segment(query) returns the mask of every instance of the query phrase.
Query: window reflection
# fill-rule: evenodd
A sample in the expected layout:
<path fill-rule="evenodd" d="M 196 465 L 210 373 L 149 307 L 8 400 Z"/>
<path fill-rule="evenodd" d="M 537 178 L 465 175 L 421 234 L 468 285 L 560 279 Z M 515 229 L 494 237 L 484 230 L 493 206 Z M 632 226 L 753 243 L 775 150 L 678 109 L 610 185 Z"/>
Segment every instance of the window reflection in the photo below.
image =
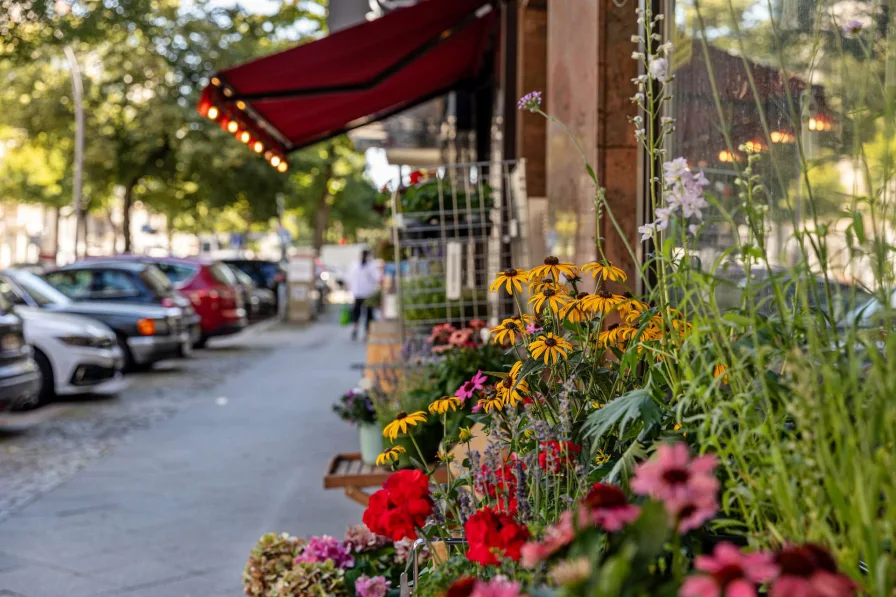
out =
<path fill-rule="evenodd" d="M 850 254 L 851 212 L 869 215 L 868 197 L 887 200 L 892 191 L 894 143 L 883 141 L 892 123 L 892 96 L 888 99 L 888 85 L 896 84 L 886 67 L 885 43 L 888 29 L 895 27 L 879 4 L 863 1 L 789 0 L 675 0 L 669 34 L 675 48 L 670 64 L 675 76 L 674 98 L 669 108 L 677 123 L 669 148 L 671 157 L 685 156 L 692 168 L 701 168 L 712 183 L 709 189 L 720 206 L 707 211 L 706 225 L 697 241 L 701 263 L 708 264 L 721 257 L 736 264 L 738 256 L 724 253 L 747 234 L 734 176 L 745 167 L 749 156 L 759 156 L 753 170 L 761 176 L 768 226 L 763 239 L 772 266 L 790 267 L 801 258 L 793 230 L 825 228 L 829 245 L 823 259 L 813 254 L 809 260 L 813 271 L 827 270 L 840 283 L 873 286 L 880 278 L 881 256 Z M 886 213 L 879 224 L 884 237 L 895 237 Z M 722 217 L 722 209 L 734 215 L 733 222 Z"/>

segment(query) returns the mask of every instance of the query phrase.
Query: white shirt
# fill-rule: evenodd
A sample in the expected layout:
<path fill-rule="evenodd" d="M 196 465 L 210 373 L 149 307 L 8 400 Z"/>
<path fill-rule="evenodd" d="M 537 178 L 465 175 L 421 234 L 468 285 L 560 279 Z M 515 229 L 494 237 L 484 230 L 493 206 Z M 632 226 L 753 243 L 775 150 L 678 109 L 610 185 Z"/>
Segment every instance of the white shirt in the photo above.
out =
<path fill-rule="evenodd" d="M 377 290 L 379 282 L 379 272 L 377 266 L 371 258 L 363 265 L 358 261 L 353 264 L 348 272 L 347 281 L 350 291 L 355 298 L 367 298 L 374 294 Z"/>

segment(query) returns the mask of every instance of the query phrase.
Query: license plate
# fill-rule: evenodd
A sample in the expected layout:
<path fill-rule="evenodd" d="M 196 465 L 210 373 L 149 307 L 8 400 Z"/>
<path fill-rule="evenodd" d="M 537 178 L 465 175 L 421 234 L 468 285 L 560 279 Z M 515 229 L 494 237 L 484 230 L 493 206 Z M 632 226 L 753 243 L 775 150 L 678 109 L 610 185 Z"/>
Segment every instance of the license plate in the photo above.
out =
<path fill-rule="evenodd" d="M 4 334 L 0 340 L 0 348 L 4 351 L 12 351 L 20 349 L 22 345 L 22 340 L 18 335 L 14 334 Z"/>

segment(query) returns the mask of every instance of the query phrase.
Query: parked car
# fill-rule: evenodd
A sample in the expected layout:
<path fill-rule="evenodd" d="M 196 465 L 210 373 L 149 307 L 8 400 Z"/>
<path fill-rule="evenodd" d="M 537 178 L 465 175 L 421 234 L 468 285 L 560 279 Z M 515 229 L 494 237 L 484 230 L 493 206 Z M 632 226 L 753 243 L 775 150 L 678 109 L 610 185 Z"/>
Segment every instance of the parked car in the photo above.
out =
<path fill-rule="evenodd" d="M 22 319 L 13 312 L 10 304 L 0 297 L 0 412 L 25 409 L 37 404 L 41 385 L 40 371 L 32 356 L 32 348 L 25 343 Z"/>
<path fill-rule="evenodd" d="M 194 345 L 201 337 L 201 319 L 190 300 L 175 289 L 168 277 L 152 264 L 140 262 L 126 262 L 110 259 L 98 259 L 78 262 L 58 269 L 46 272 L 43 276 L 49 283 L 74 300 L 106 301 L 145 304 L 182 310 L 182 317 L 177 320 L 184 323 L 184 329 L 189 335 L 189 342 L 184 343 L 181 356 L 187 356 Z"/>
<path fill-rule="evenodd" d="M 41 380 L 40 403 L 50 402 L 55 395 L 98 394 L 115 394 L 127 386 L 121 372 L 124 366 L 124 354 L 112 329 L 98 321 L 77 315 L 47 311 L 36 307 L 17 306 L 14 312 L 23 319 L 25 341 L 32 346 L 36 363 L 40 371 Z"/>
<path fill-rule="evenodd" d="M 111 259 L 120 262 L 134 262 L 150 264 L 159 269 L 168 279 L 177 291 L 190 300 L 200 319 L 200 330 L 194 346 L 201 347 L 205 345 L 209 338 L 237 333 L 246 327 L 248 321 L 245 304 L 240 294 L 238 283 L 230 267 L 221 262 L 197 258 L 155 257 L 131 255 L 121 255 Z"/>
<path fill-rule="evenodd" d="M 281 287 L 285 288 L 286 276 L 285 266 L 279 262 L 274 261 L 243 259 L 225 259 L 224 262 L 239 269 L 248 275 L 255 283 L 258 288 L 264 288 L 273 292 L 278 305 L 281 295 Z"/>
<path fill-rule="evenodd" d="M 184 345 L 192 341 L 183 318 L 183 311 L 176 307 L 166 307 L 150 304 L 91 301 L 75 301 L 59 291 L 41 277 L 26 271 L 10 268 L 0 272 L 0 297 L 17 307 L 25 306 L 43 309 L 47 311 L 80 315 L 102 322 L 114 331 L 118 345 L 122 350 L 125 370 L 149 366 L 158 361 L 182 355 Z"/>
<path fill-rule="evenodd" d="M 249 319 L 257 319 L 260 314 L 260 307 L 258 299 L 254 293 L 256 286 L 252 278 L 236 267 L 224 264 L 230 271 L 236 282 L 236 287 L 241 297 L 246 308 Z"/>

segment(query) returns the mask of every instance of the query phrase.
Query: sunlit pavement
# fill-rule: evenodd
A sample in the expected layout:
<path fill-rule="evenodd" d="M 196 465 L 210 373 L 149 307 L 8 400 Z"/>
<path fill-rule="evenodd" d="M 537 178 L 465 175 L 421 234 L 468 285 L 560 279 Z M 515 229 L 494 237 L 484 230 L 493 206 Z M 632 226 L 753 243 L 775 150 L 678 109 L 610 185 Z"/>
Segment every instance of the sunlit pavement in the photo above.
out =
<path fill-rule="evenodd" d="M 261 358 L 247 359 L 217 385 L 211 384 L 172 417 L 135 432 L 109 454 L 95 460 L 69 480 L 0 522 L 0 595 L 28 597 L 93 597 L 104 595 L 143 597 L 214 597 L 241 594 L 240 575 L 249 549 L 262 533 L 285 530 L 294 534 L 342 534 L 347 524 L 360 520 L 361 509 L 338 492 L 322 490 L 322 473 L 333 452 L 357 450 L 357 433 L 334 416 L 329 408 L 335 399 L 357 381 L 359 373 L 353 366 L 364 361 L 364 344 L 349 341 L 349 329 L 325 322 L 303 329 L 275 326 L 248 339 L 269 349 Z"/>

